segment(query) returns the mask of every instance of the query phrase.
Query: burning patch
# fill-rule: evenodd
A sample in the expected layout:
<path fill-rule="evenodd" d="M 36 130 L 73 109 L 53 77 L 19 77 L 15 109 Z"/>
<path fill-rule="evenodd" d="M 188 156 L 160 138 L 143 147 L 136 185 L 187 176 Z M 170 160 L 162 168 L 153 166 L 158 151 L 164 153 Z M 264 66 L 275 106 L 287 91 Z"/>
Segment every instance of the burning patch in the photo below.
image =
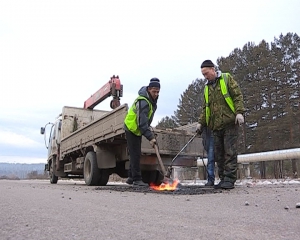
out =
<path fill-rule="evenodd" d="M 173 191 L 177 189 L 179 182 L 180 181 L 176 179 L 176 180 L 163 183 L 161 185 L 157 186 L 153 184 L 150 184 L 150 188 L 154 190 L 161 191 Z"/>

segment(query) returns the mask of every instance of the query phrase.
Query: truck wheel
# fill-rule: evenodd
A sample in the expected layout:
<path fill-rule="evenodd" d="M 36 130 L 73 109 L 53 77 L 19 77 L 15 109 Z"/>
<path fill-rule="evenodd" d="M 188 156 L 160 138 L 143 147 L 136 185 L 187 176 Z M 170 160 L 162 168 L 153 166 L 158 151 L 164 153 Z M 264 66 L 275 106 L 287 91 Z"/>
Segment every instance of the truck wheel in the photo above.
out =
<path fill-rule="evenodd" d="M 87 153 L 84 162 L 84 169 L 83 174 L 84 172 L 84 177 L 85 183 L 89 186 L 93 186 L 97 185 L 100 179 L 100 172 L 97 165 L 96 153 L 91 151 Z"/>
<path fill-rule="evenodd" d="M 100 174 L 98 184 L 98 186 L 105 186 L 107 183 L 108 182 L 110 173 L 108 169 L 101 169 L 99 170 Z"/>
<path fill-rule="evenodd" d="M 49 175 L 50 177 L 50 183 L 52 184 L 56 184 L 58 181 L 58 175 L 57 177 L 54 173 L 53 161 L 52 160 L 50 167 Z"/>
<path fill-rule="evenodd" d="M 150 184 L 154 184 L 154 185 L 158 186 L 162 183 L 164 175 L 159 172 L 160 171 L 154 170 L 150 170 L 148 171 L 142 171 L 142 180 L 146 183 Z"/>
<path fill-rule="evenodd" d="M 162 184 L 164 179 L 164 175 L 159 171 L 157 171 L 156 180 L 155 178 L 155 183 L 153 183 L 157 186 L 161 185 Z"/>

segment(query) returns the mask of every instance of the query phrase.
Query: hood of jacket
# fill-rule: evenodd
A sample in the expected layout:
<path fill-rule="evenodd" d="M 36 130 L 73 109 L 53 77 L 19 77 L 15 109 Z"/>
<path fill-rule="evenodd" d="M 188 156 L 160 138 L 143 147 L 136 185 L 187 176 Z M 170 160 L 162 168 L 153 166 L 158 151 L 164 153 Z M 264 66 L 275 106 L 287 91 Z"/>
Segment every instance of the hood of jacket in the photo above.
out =
<path fill-rule="evenodd" d="M 144 97 L 148 99 L 152 104 L 154 106 L 156 106 L 157 101 L 158 97 L 155 101 L 148 92 L 147 90 L 147 86 L 143 86 L 138 92 L 139 95 Z"/>
<path fill-rule="evenodd" d="M 219 70 L 217 71 L 216 72 L 217 76 L 216 76 L 215 80 L 211 81 L 207 81 L 207 83 L 205 84 L 210 85 L 215 85 L 215 84 L 220 78 L 222 74 L 223 73 Z"/>

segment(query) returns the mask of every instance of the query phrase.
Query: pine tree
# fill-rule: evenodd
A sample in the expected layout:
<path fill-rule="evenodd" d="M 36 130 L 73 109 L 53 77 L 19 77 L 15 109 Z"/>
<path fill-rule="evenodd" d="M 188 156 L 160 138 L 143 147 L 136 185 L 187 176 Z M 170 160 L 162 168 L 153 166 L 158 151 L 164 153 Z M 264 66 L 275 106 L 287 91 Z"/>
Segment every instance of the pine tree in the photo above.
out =
<path fill-rule="evenodd" d="M 181 126 L 193 123 L 193 122 L 197 122 L 203 107 L 203 95 L 205 83 L 205 80 L 201 79 L 196 79 L 191 83 L 181 96 L 181 98 L 179 101 L 178 109 L 174 112 L 174 119 L 176 123 L 180 126 Z"/>
<path fill-rule="evenodd" d="M 171 118 L 167 116 L 163 118 L 162 118 L 157 125 L 156 128 L 161 129 L 172 129 L 178 127 L 178 126 L 174 119 Z"/>

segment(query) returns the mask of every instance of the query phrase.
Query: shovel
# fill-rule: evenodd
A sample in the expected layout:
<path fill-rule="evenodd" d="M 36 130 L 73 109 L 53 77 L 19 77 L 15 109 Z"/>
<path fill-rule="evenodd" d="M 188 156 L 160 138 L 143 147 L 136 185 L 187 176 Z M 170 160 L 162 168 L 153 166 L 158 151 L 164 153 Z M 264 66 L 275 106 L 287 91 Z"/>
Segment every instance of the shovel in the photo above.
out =
<path fill-rule="evenodd" d="M 159 153 L 158 147 L 155 143 L 154 147 L 158 160 L 158 161 L 160 165 L 160 167 L 164 176 L 163 183 L 172 185 L 174 181 L 170 177 L 171 174 L 167 174 L 169 173 L 167 172 L 163 163 L 161 157 Z"/>

